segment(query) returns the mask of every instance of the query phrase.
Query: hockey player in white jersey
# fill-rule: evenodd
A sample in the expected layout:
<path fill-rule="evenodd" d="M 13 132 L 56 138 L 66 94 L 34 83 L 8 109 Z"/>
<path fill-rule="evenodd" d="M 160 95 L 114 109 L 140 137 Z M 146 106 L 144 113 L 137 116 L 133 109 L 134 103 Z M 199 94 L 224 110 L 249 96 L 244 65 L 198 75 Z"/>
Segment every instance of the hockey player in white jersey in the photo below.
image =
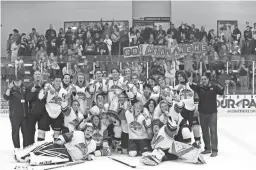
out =
<path fill-rule="evenodd" d="M 73 107 L 68 106 L 66 110 L 63 110 L 64 118 L 64 125 L 63 123 L 62 133 L 66 133 L 75 131 L 76 130 L 80 130 L 80 126 L 79 125 L 83 122 L 84 118 L 84 117 L 80 110 L 80 105 L 79 101 L 75 100 L 73 100 L 71 104 L 72 106 Z"/>
<path fill-rule="evenodd" d="M 149 137 L 148 136 L 152 134 L 151 124 L 151 120 L 144 117 L 142 113 L 143 111 L 143 107 L 141 103 L 140 102 L 136 102 L 138 103 L 135 103 L 132 110 L 127 110 L 125 114 L 125 118 L 127 122 L 128 126 L 129 139 L 128 144 L 129 156 L 133 156 L 131 157 L 137 156 L 146 152 L 150 150 L 150 148 L 148 140 Z"/>
<path fill-rule="evenodd" d="M 167 124 L 169 116 L 170 117 L 178 124 L 177 133 L 175 136 L 175 140 L 185 143 L 190 144 L 191 142 L 191 135 L 187 120 L 183 119 L 181 115 L 180 114 L 181 110 L 184 108 L 184 104 L 182 101 L 178 102 L 177 102 L 170 100 L 162 100 L 156 108 L 153 116 L 153 120 L 159 119 L 163 124 Z"/>
<path fill-rule="evenodd" d="M 38 95 L 39 100 L 46 100 L 45 105 L 46 110 L 49 116 L 49 117 L 44 119 L 46 124 L 51 124 L 52 128 L 54 130 L 54 134 L 53 136 L 55 140 L 61 133 L 61 129 L 63 124 L 63 117 L 62 110 L 66 109 L 68 105 L 68 101 L 69 97 L 70 97 L 65 89 L 61 87 L 61 78 L 60 76 L 56 76 L 53 85 L 49 84 L 50 83 L 46 84 L 44 88 L 40 90 L 40 91 Z M 39 134 L 44 140 L 45 136 L 45 131 L 41 130 L 40 129 Z"/>
<path fill-rule="evenodd" d="M 205 162 L 201 153 L 200 149 L 198 149 L 192 146 L 175 140 L 173 136 L 177 135 L 177 131 L 178 125 L 177 127 L 176 121 L 173 120 L 172 117 L 168 117 L 167 124 L 162 127 L 159 131 L 154 137 L 151 143 L 151 144 L 153 151 L 152 153 L 144 154 L 141 160 L 145 165 L 154 166 L 158 165 L 159 164 L 163 161 L 173 160 L 180 159 L 187 162 L 204 164 Z"/>
<path fill-rule="evenodd" d="M 168 97 L 172 97 L 173 95 L 173 94 L 171 86 L 167 85 L 166 82 L 165 78 L 162 76 L 160 76 L 158 80 L 159 85 L 154 87 L 153 88 L 154 99 L 155 99 L 158 104 L 161 100 L 165 100 L 167 96 Z"/>
<path fill-rule="evenodd" d="M 105 95 L 104 93 L 101 93 L 97 94 L 96 98 L 96 102 L 94 106 L 90 108 L 89 114 L 88 117 L 89 119 L 87 120 L 91 119 L 89 117 L 93 115 L 97 115 L 101 116 L 103 114 L 101 113 L 106 113 L 108 111 L 109 105 L 108 103 L 105 103 Z"/>
<path fill-rule="evenodd" d="M 89 160 L 89 161 L 94 159 L 94 153 L 96 149 L 96 144 L 92 137 L 94 129 L 92 123 L 87 123 L 85 127 L 84 131 L 75 131 L 64 134 L 60 136 L 53 142 L 46 142 L 44 141 L 38 142 L 22 150 L 17 153 L 17 157 L 20 162 L 29 162 L 30 165 L 45 165 L 50 164 L 63 163 L 71 161 L 85 160 Z"/>
<path fill-rule="evenodd" d="M 74 85 L 75 89 L 73 92 L 73 100 L 75 100 L 79 101 L 80 105 L 80 107 L 82 114 L 86 116 L 87 115 L 86 111 L 87 107 L 87 103 L 88 99 L 92 98 L 91 97 L 90 93 L 87 91 L 86 82 L 84 74 L 80 73 L 78 73 L 77 78 L 77 82 L 75 86 Z"/>
<path fill-rule="evenodd" d="M 122 93 L 123 89 L 122 86 L 125 84 L 124 79 L 120 74 L 120 73 L 119 69 L 115 68 L 111 70 L 111 78 L 108 82 L 108 102 L 111 102 L 113 99 L 115 97 L 121 93 Z"/>
<path fill-rule="evenodd" d="M 190 87 L 189 85 L 187 76 L 185 72 L 181 71 L 180 71 L 176 73 L 176 78 L 178 83 L 179 83 L 174 89 L 176 92 L 176 100 L 178 101 L 180 100 L 184 102 L 185 106 L 183 110 L 181 112 L 181 116 L 188 121 L 190 129 L 193 131 L 195 141 L 193 144 L 193 146 L 200 148 L 200 128 L 199 119 L 197 115 L 196 117 L 197 110 L 194 101 L 194 92 Z"/>
<path fill-rule="evenodd" d="M 147 84 L 143 84 L 143 91 L 142 93 L 138 92 L 134 95 L 136 95 L 136 99 L 142 103 L 144 106 L 148 101 L 150 99 L 154 99 L 157 103 L 159 98 L 159 93 L 155 92 L 154 94 L 153 89 L 151 85 L 146 83 Z"/>
<path fill-rule="evenodd" d="M 96 147 L 95 156 L 108 156 L 112 153 L 111 152 L 108 141 L 108 129 L 107 129 L 109 124 L 105 124 L 106 120 L 105 121 L 106 117 L 104 116 L 103 115 L 101 119 L 99 115 L 94 115 L 91 117 L 91 121 L 94 127 L 94 130 L 92 138 L 96 143 Z"/>
<path fill-rule="evenodd" d="M 96 102 L 96 97 L 99 93 L 103 93 L 107 94 L 108 92 L 108 81 L 107 79 L 103 79 L 103 72 L 100 70 L 96 70 L 95 73 L 95 79 L 90 82 L 87 88 L 88 88 L 88 92 L 94 97 L 92 97 L 93 99 L 93 103 L 94 101 L 93 106 Z"/>

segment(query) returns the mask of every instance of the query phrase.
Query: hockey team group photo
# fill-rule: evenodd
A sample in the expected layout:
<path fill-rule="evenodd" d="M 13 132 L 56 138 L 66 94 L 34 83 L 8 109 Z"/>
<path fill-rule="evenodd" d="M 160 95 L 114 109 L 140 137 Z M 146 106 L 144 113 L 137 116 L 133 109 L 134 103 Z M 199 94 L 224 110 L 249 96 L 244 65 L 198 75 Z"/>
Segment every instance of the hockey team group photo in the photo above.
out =
<path fill-rule="evenodd" d="M 255 1 L 93 1 L 1 1 L 2 16 L 1 33 L 1 115 L 0 119 L 2 140 L 0 149 L 4 170 L 82 169 L 97 169 L 101 166 L 108 169 L 132 168 L 149 169 L 155 167 L 161 169 L 176 168 L 205 169 L 225 167 L 253 170 L 256 151 L 253 125 L 256 120 L 256 38 Z"/>

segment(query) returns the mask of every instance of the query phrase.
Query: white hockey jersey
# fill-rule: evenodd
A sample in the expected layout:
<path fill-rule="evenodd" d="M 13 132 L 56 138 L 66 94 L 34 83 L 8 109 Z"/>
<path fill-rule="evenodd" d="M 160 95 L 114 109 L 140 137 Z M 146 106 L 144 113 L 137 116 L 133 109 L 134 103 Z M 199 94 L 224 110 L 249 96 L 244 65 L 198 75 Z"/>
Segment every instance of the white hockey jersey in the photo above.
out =
<path fill-rule="evenodd" d="M 161 96 L 170 97 L 172 98 L 173 94 L 171 86 L 167 86 L 163 89 L 159 86 L 155 86 L 153 89 L 153 93 L 154 95 L 152 96 L 152 100 L 153 98 L 157 103 L 161 97 Z"/>
<path fill-rule="evenodd" d="M 67 91 L 61 87 L 59 91 L 56 91 L 52 85 L 48 83 L 48 84 L 45 85 L 45 88 L 40 91 L 38 97 L 41 101 L 46 95 L 46 103 L 45 107 L 47 112 L 51 118 L 55 119 L 60 115 L 61 111 L 67 108 L 68 104 L 68 100 L 64 100 L 67 94 Z M 45 91 L 46 87 L 47 89 L 48 87 L 52 90 L 54 90 L 54 93 L 52 94 L 51 95 L 50 90 L 46 92 Z"/>
<path fill-rule="evenodd" d="M 81 160 L 85 158 L 90 154 L 96 151 L 96 144 L 94 140 L 92 139 L 86 140 L 84 134 L 84 132 L 80 131 L 73 131 L 75 132 L 68 133 L 60 136 L 59 139 L 65 142 L 66 143 L 65 146 L 66 147 L 68 152 L 74 161 Z M 67 140 L 67 141 L 65 140 L 66 138 Z"/>
<path fill-rule="evenodd" d="M 108 85 L 108 102 L 111 102 L 114 96 L 121 94 L 123 90 L 122 87 L 122 86 L 124 83 L 124 79 L 121 75 L 120 77 L 117 81 L 111 80 L 109 80 Z"/>
<path fill-rule="evenodd" d="M 101 123 L 101 129 L 95 129 L 92 137 L 95 142 L 97 146 L 102 146 L 104 140 L 107 136 L 107 132 L 106 129 L 107 131 L 107 126 Z"/>
<path fill-rule="evenodd" d="M 125 116 L 128 126 L 129 139 L 136 139 L 134 140 L 141 139 L 148 139 L 148 136 L 147 131 L 145 125 L 145 118 L 142 114 L 138 115 L 137 119 L 135 119 L 134 114 L 128 110 L 125 112 Z"/>
<path fill-rule="evenodd" d="M 107 80 L 103 79 L 100 83 L 99 81 L 95 83 L 95 86 L 94 83 L 96 80 L 92 80 L 90 83 L 89 88 L 89 93 L 93 95 L 93 99 L 95 103 L 96 102 L 96 98 L 97 94 L 102 93 L 102 92 L 107 93 L 108 89 L 108 87 L 106 83 Z"/>
<path fill-rule="evenodd" d="M 181 113 L 177 113 L 174 108 L 176 106 L 174 106 L 175 104 L 182 105 L 182 101 L 180 102 L 176 102 L 174 101 L 172 105 L 169 109 L 168 115 L 167 116 L 163 113 L 162 112 L 160 108 L 160 107 L 159 103 L 155 109 L 153 117 L 153 120 L 159 119 L 162 123 L 166 124 L 168 119 L 168 117 L 170 117 L 171 116 L 173 121 L 175 121 L 178 126 L 177 129 L 177 133 L 179 130 L 179 126 L 181 122 L 183 119 L 183 117 L 179 114 Z"/>
<path fill-rule="evenodd" d="M 84 114 L 85 115 L 87 107 L 87 101 L 91 96 L 87 91 L 85 86 L 81 87 L 80 87 L 76 85 L 75 87 L 76 91 L 76 96 L 74 96 L 74 100 L 75 99 L 79 101 L 80 107 L 82 114 Z"/>
<path fill-rule="evenodd" d="M 75 131 L 80 123 L 84 118 L 83 114 L 81 112 L 75 113 L 73 109 L 71 108 L 70 107 L 70 112 L 69 114 L 64 116 L 64 126 L 68 128 L 69 130 L 69 132 Z"/>
<path fill-rule="evenodd" d="M 190 111 L 194 111 L 196 108 L 195 109 L 194 98 L 194 91 L 190 88 L 189 83 L 184 84 L 186 85 L 181 85 L 182 88 L 180 89 L 178 94 L 175 96 L 178 96 L 180 100 L 184 102 L 185 106 L 185 110 L 186 109 Z M 176 85 L 174 89 L 178 89 L 180 85 Z"/>

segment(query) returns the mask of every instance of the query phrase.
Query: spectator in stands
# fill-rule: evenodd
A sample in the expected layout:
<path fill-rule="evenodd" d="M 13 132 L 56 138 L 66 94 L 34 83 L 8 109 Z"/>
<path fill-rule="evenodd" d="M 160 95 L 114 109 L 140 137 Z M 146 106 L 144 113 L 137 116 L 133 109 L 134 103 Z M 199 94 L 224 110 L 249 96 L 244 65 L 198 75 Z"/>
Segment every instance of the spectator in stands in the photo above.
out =
<path fill-rule="evenodd" d="M 16 74 L 17 74 L 21 77 L 19 78 L 24 78 L 25 71 L 24 62 L 21 57 L 22 56 L 17 56 L 16 60 L 14 61 L 15 65 L 15 68 L 17 72 Z"/>
<path fill-rule="evenodd" d="M 39 61 L 45 61 L 47 57 L 47 54 L 43 46 L 40 46 L 40 48 L 36 55 L 36 60 Z"/>
<path fill-rule="evenodd" d="M 104 44 L 105 42 L 108 48 L 109 55 L 113 54 L 112 53 L 111 49 L 112 51 L 112 41 L 109 37 L 108 34 L 105 35 Z"/>
<path fill-rule="evenodd" d="M 48 43 L 47 54 L 50 55 L 50 53 L 53 53 L 55 57 L 56 55 L 57 57 L 58 51 L 56 44 L 56 39 L 52 39 L 51 43 L 49 45 Z"/>
<path fill-rule="evenodd" d="M 61 46 L 63 41 L 66 41 L 65 37 L 65 33 L 63 32 L 61 32 L 62 28 L 60 30 L 60 34 L 59 32 L 58 36 L 56 40 L 56 44 L 57 48 L 61 48 L 59 47 Z M 66 45 L 66 42 L 65 43 Z"/>
<path fill-rule="evenodd" d="M 111 35 L 112 44 L 111 48 L 113 49 L 111 49 L 112 55 L 118 55 L 119 53 L 119 45 L 120 35 L 118 27 L 115 25 L 113 29 L 113 31 Z"/>
<path fill-rule="evenodd" d="M 9 34 L 9 36 L 6 44 L 7 44 L 6 48 L 8 60 L 9 59 L 11 58 L 11 47 L 13 42 L 12 38 L 13 40 L 12 36 L 13 38 L 13 34 Z"/>
<path fill-rule="evenodd" d="M 252 36 L 255 41 L 256 39 L 256 24 L 254 24 L 254 28 L 252 30 Z"/>
<path fill-rule="evenodd" d="M 154 35 L 151 31 L 149 38 L 146 42 L 146 44 L 151 44 L 156 45 L 156 42 L 154 38 Z"/>
<path fill-rule="evenodd" d="M 207 40 L 208 38 L 209 45 L 213 45 L 215 42 L 215 40 L 214 29 L 210 29 L 212 30 L 209 30 Z"/>
<path fill-rule="evenodd" d="M 94 55 L 96 51 L 96 48 L 94 43 L 93 42 L 91 38 L 89 40 L 88 38 L 88 42 L 85 44 L 84 53 L 86 55 Z"/>
<path fill-rule="evenodd" d="M 18 41 L 14 41 L 16 42 L 12 43 L 11 48 L 11 62 L 14 62 L 16 59 L 17 58 L 20 46 L 20 42 Z"/>
<path fill-rule="evenodd" d="M 139 31 L 138 32 L 137 30 L 136 35 L 134 35 L 132 39 L 131 46 L 135 46 L 141 44 L 145 43 L 144 42 L 142 37 Z"/>
<path fill-rule="evenodd" d="M 241 87 L 241 92 L 246 92 L 248 89 L 248 68 L 246 67 L 244 58 L 242 57 L 240 61 L 239 68 L 238 67 L 239 80 Z"/>
<path fill-rule="evenodd" d="M 219 38 L 221 43 L 225 43 L 226 42 L 226 38 L 224 33 L 224 29 L 222 28 L 220 28 L 218 38 Z"/>
<path fill-rule="evenodd" d="M 45 82 L 49 82 L 50 73 L 49 70 L 49 66 L 48 68 L 47 62 L 43 62 L 42 75 L 42 81 Z"/>
<path fill-rule="evenodd" d="M 159 45 L 165 45 L 165 38 L 163 34 L 161 33 L 163 32 L 160 32 L 157 37 L 156 40 L 156 44 Z"/>
<path fill-rule="evenodd" d="M 93 38 L 93 43 L 95 44 L 96 48 L 99 46 L 100 40 L 100 36 L 99 32 L 96 32 L 94 37 Z M 97 51 L 99 52 L 98 49 Z"/>
<path fill-rule="evenodd" d="M 194 24 L 191 25 L 190 34 L 189 32 L 190 36 L 190 38 L 191 40 L 191 36 L 192 34 L 195 39 L 196 40 L 200 40 L 199 31 L 200 30 L 196 28 Z"/>
<path fill-rule="evenodd" d="M 241 57 L 240 55 L 241 53 L 240 47 L 238 45 L 238 41 L 233 41 L 233 44 L 230 51 L 232 56 L 231 57 L 232 68 L 233 70 L 238 68 L 237 67 L 238 61 L 240 61 Z"/>
<path fill-rule="evenodd" d="M 224 31 L 225 38 L 227 42 L 233 42 L 232 37 L 231 25 L 228 25 L 227 29 L 225 30 Z"/>
<path fill-rule="evenodd" d="M 66 40 L 67 45 L 70 46 L 73 42 L 74 39 L 72 38 L 74 34 L 71 29 L 71 27 L 68 27 L 68 30 L 67 30 L 65 38 Z"/>
<path fill-rule="evenodd" d="M 31 59 L 34 60 L 36 59 L 36 55 L 39 50 L 39 49 L 33 41 L 30 45 L 31 51 Z"/>
<path fill-rule="evenodd" d="M 250 26 L 247 26 L 245 31 L 244 32 L 244 37 L 246 41 L 251 41 L 252 39 L 252 32 Z"/>
<path fill-rule="evenodd" d="M 87 78 L 90 78 L 88 77 L 90 73 L 93 69 L 91 65 L 88 64 L 88 59 L 86 58 L 85 57 L 83 65 L 79 68 L 81 68 L 81 72 L 87 75 Z"/>
<path fill-rule="evenodd" d="M 97 47 L 96 45 L 97 53 L 98 51 L 101 55 L 105 55 L 109 54 L 108 47 L 106 43 L 104 41 L 103 37 L 100 37 L 100 42 L 99 42 Z"/>
<path fill-rule="evenodd" d="M 42 35 L 38 38 L 38 42 L 37 45 L 40 49 L 41 45 L 45 50 L 47 47 L 47 45 L 45 37 Z"/>
<path fill-rule="evenodd" d="M 238 41 L 238 46 L 240 43 L 241 35 L 241 31 L 239 29 L 237 25 L 236 24 L 232 34 L 233 41 Z"/>
<path fill-rule="evenodd" d="M 107 34 L 110 38 L 110 34 L 111 35 L 114 23 L 114 18 L 110 26 L 109 25 L 106 21 L 105 25 L 103 25 L 102 18 L 101 19 L 101 27 L 103 30 L 103 35 L 101 36 L 105 37 Z"/>
<path fill-rule="evenodd" d="M 34 72 L 38 70 L 40 70 L 41 67 L 39 63 L 35 60 L 34 59 L 32 67 L 30 67 L 30 74 L 33 75 L 34 75 Z"/>
<path fill-rule="evenodd" d="M 144 42 L 149 40 L 150 36 L 150 35 L 153 31 L 154 30 L 147 25 L 145 29 L 143 30 L 142 35 Z"/>
<path fill-rule="evenodd" d="M 68 47 L 65 40 L 66 39 L 62 40 L 62 42 L 60 46 L 58 51 L 59 55 L 58 54 L 60 61 L 65 62 L 69 61 L 68 60 Z"/>
<path fill-rule="evenodd" d="M 45 35 L 45 37 L 48 43 L 48 45 L 51 45 L 52 40 L 56 38 L 57 35 L 55 30 L 53 29 L 53 25 L 51 24 L 50 23 L 49 28 L 46 32 Z"/>
<path fill-rule="evenodd" d="M 170 25 L 170 28 L 167 30 L 167 34 L 169 34 L 173 33 L 172 36 L 173 39 L 177 39 L 177 30 L 172 22 Z"/>
<path fill-rule="evenodd" d="M 32 41 L 33 40 L 37 45 L 39 35 L 38 32 L 37 33 L 35 28 L 32 28 L 32 31 L 29 35 Z"/>
<path fill-rule="evenodd" d="M 162 25 L 159 25 L 159 30 L 157 31 L 157 35 L 162 34 L 164 37 L 166 35 L 166 31 L 164 29 L 163 31 Z"/>
<path fill-rule="evenodd" d="M 207 31 L 206 33 L 205 28 L 206 27 L 202 26 L 200 31 L 199 34 L 199 41 L 203 41 L 201 40 L 205 37 L 207 37 Z"/>
<path fill-rule="evenodd" d="M 13 29 L 13 37 L 12 38 L 13 42 L 20 41 L 21 37 L 21 35 L 20 35 L 18 30 L 17 29 Z"/>
<path fill-rule="evenodd" d="M 241 53 L 242 55 L 245 59 L 247 61 L 251 60 L 251 56 L 253 53 L 253 48 L 252 43 L 248 41 L 244 41 L 242 45 Z"/>

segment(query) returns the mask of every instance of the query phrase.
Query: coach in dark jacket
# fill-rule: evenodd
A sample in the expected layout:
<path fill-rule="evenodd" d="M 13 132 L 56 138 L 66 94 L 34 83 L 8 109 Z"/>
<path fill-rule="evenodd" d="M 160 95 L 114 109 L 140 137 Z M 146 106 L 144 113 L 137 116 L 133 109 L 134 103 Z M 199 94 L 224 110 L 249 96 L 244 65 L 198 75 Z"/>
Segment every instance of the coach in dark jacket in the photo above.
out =
<path fill-rule="evenodd" d="M 28 144 L 30 145 L 34 143 L 35 142 L 34 138 L 36 129 L 35 128 L 37 122 L 38 124 L 38 141 L 41 141 L 45 139 L 44 134 L 41 133 L 41 131 L 47 131 L 48 129 L 48 122 L 47 124 L 48 118 L 48 113 L 46 112 L 45 105 L 45 101 L 42 101 L 38 99 L 38 97 L 39 91 L 43 88 L 41 72 L 38 70 L 34 72 L 34 81 L 32 85 L 28 87 L 27 94 L 27 100 L 29 103 L 28 125 Z"/>
<path fill-rule="evenodd" d="M 207 75 L 203 75 L 202 74 L 201 79 L 202 84 L 198 85 L 194 83 L 190 80 L 190 86 L 194 91 L 198 93 L 199 99 L 198 111 L 199 111 L 200 122 L 202 130 L 204 143 L 205 143 L 205 150 L 201 153 L 203 154 L 212 153 L 210 157 L 214 157 L 218 155 L 218 146 L 217 125 L 217 95 L 223 95 L 224 93 L 224 88 L 220 85 L 212 84 L 209 82 L 209 78 Z M 210 129 L 210 133 L 209 135 L 209 131 Z"/>
<path fill-rule="evenodd" d="M 27 147 L 27 119 L 28 103 L 26 100 L 26 96 L 27 90 L 25 86 L 23 86 L 23 85 L 19 75 L 9 84 L 8 88 L 3 96 L 4 99 L 9 101 L 9 116 L 11 124 L 12 132 L 12 139 L 15 150 L 20 148 L 20 142 L 19 133 L 20 129 L 21 129 L 23 140 L 23 147 Z"/>

